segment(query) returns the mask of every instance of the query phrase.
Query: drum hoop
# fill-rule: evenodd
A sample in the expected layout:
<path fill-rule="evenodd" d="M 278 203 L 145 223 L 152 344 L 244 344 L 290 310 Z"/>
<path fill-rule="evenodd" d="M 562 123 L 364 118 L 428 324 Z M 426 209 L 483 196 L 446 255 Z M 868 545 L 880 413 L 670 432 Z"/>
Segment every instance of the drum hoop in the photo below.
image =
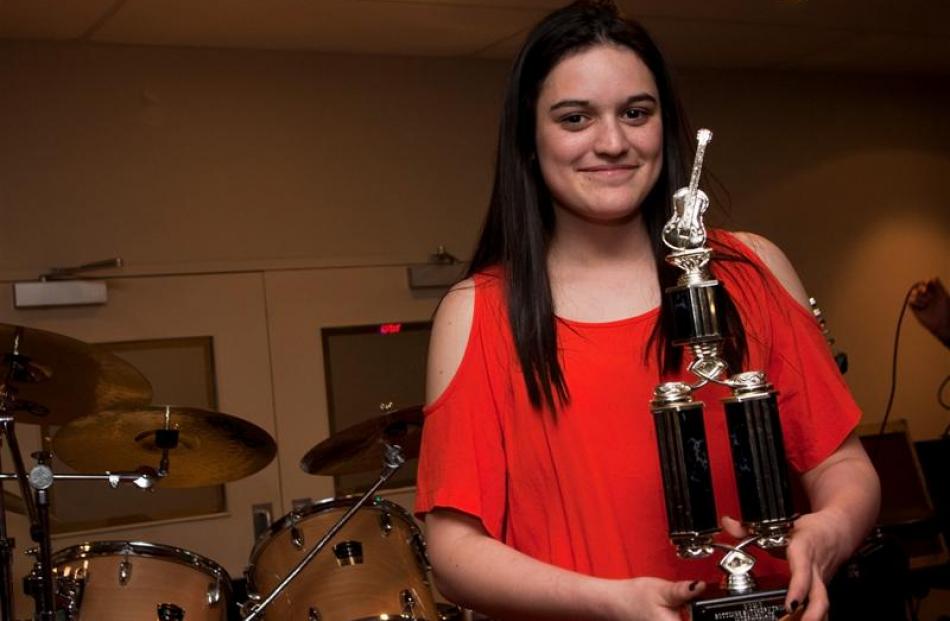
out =
<path fill-rule="evenodd" d="M 311 502 L 305 506 L 294 510 L 283 516 L 259 535 L 251 553 L 247 574 L 256 566 L 259 556 L 273 537 L 290 527 L 294 519 L 290 516 L 296 516 L 295 520 L 298 524 L 313 514 L 322 513 L 328 509 L 348 507 L 352 506 L 362 496 L 354 494 L 340 497 L 333 497 Z M 397 515 L 409 526 L 412 535 L 421 537 L 422 533 L 411 513 L 399 504 L 382 498 L 373 498 L 364 505 L 362 509 L 370 509 Z"/>
<path fill-rule="evenodd" d="M 74 561 L 97 557 L 122 556 L 126 555 L 147 558 L 170 560 L 179 564 L 198 569 L 212 577 L 221 579 L 222 585 L 230 594 L 231 588 L 231 580 L 229 574 L 222 566 L 208 558 L 185 549 L 167 545 L 138 541 L 111 540 L 86 542 L 60 550 L 52 556 L 51 561 L 53 566 Z"/>

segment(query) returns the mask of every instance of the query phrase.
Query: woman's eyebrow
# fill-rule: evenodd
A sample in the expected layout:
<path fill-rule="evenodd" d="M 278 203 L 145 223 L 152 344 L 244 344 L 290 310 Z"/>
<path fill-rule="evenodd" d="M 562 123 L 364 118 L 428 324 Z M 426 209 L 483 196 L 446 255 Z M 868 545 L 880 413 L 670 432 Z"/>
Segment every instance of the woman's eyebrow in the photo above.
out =
<path fill-rule="evenodd" d="M 630 97 L 625 102 L 627 105 L 644 101 L 648 101 L 657 104 L 657 98 L 653 95 L 649 93 L 644 92 Z"/>
<path fill-rule="evenodd" d="M 568 107 L 590 107 L 590 100 L 569 99 L 562 100 L 552 105 L 548 111 L 553 111 L 557 109 Z M 625 105 L 647 101 L 657 104 L 657 99 L 654 95 L 644 92 L 628 97 L 625 101 Z"/>
<path fill-rule="evenodd" d="M 591 103 L 587 100 L 563 100 L 553 104 L 548 111 L 552 111 L 560 108 L 569 107 L 588 107 Z"/>

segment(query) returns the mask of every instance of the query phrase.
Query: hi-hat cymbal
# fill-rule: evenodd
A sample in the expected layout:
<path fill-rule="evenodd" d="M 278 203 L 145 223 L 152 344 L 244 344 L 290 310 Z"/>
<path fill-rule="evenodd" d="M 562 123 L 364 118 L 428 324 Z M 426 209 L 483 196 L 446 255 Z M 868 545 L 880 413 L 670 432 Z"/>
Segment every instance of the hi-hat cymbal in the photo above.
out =
<path fill-rule="evenodd" d="M 276 443 L 266 431 L 247 421 L 232 415 L 197 408 L 170 406 L 145 406 L 122 410 L 110 410 L 75 419 L 60 429 L 53 438 L 53 452 L 64 462 L 76 471 L 128 471 L 143 465 L 157 467 L 163 452 L 156 444 L 155 432 L 166 428 L 166 411 L 168 415 L 168 428 L 179 430 L 178 446 L 169 450 L 169 473 L 158 482 L 161 487 L 187 488 L 212 485 L 238 480 L 261 470 L 272 461 L 276 453 Z"/>
<path fill-rule="evenodd" d="M 149 382 L 135 367 L 107 351 L 75 339 L 47 331 L 0 323 L 0 384 L 8 378 L 7 388 L 14 398 L 7 411 L 19 423 L 61 425 L 74 418 L 118 406 L 146 404 L 152 399 L 152 388 Z"/>
<path fill-rule="evenodd" d="M 310 474 L 327 475 L 339 475 L 382 470 L 386 443 L 400 446 L 406 459 L 418 457 L 421 440 L 421 432 L 423 420 L 422 406 L 413 406 L 386 413 L 369 420 L 354 425 L 326 439 L 310 449 L 301 461 L 301 468 Z"/>

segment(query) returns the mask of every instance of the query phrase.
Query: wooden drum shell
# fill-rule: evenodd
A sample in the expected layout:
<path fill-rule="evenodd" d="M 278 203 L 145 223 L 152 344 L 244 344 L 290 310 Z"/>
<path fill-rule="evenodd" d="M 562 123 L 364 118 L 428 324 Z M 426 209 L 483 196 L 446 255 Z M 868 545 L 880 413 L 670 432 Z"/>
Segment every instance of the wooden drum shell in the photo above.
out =
<path fill-rule="evenodd" d="M 411 516 L 401 507 L 388 501 L 377 499 L 362 508 L 265 611 L 266 620 L 310 621 L 314 609 L 321 621 L 353 621 L 361 619 L 376 619 L 384 615 L 393 618 L 405 612 L 405 592 L 410 593 L 414 603 L 412 613 L 416 618 L 437 621 L 439 616 L 427 575 L 422 535 Z M 317 503 L 284 517 L 260 538 L 252 554 L 248 575 L 249 589 L 265 598 L 356 501 L 352 497 Z M 334 548 L 343 542 L 359 542 L 363 561 L 352 564 L 338 558 Z M 302 545 L 294 545 L 295 534 Z"/>
<path fill-rule="evenodd" d="M 77 616 L 66 616 L 79 621 L 156 621 L 158 605 L 172 604 L 184 610 L 186 621 L 226 621 L 228 604 L 231 599 L 231 585 L 227 572 L 212 561 L 183 549 L 141 542 L 108 541 L 86 543 L 59 551 L 52 558 L 58 606 L 65 606 L 69 600 L 65 586 L 73 579 L 82 583 Z M 120 578 L 122 562 L 128 563 L 127 579 L 123 582 Z M 218 602 L 209 602 L 217 591 Z"/>

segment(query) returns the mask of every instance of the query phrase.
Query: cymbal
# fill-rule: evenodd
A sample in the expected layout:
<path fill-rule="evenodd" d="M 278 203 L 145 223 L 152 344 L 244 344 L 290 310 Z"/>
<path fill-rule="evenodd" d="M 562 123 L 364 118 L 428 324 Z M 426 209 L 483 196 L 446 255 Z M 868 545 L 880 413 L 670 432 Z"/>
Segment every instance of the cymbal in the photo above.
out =
<path fill-rule="evenodd" d="M 156 446 L 155 431 L 166 428 L 166 410 L 168 414 L 168 428 L 179 430 L 178 446 L 169 450 L 169 473 L 158 482 L 160 487 L 185 488 L 213 485 L 238 480 L 261 470 L 271 462 L 276 454 L 276 443 L 264 429 L 238 417 L 214 411 L 188 407 L 151 405 L 127 409 L 109 410 L 75 419 L 59 429 L 53 439 L 53 452 L 64 462 L 76 471 L 128 471 L 143 465 L 157 467 L 162 456 L 162 449 Z"/>
<path fill-rule="evenodd" d="M 149 382 L 135 367 L 107 351 L 73 338 L 47 331 L 0 323 L 0 383 L 10 376 L 8 387 L 14 398 L 9 412 L 18 423 L 61 425 L 74 418 L 123 404 L 146 404 L 152 399 L 152 388 Z"/>
<path fill-rule="evenodd" d="M 308 451 L 301 461 L 301 468 L 310 474 L 327 475 L 351 474 L 382 469 L 386 443 L 400 445 L 406 460 L 418 457 L 421 441 L 421 432 L 423 421 L 422 406 L 412 406 L 383 414 L 351 426 L 319 443 Z"/>

